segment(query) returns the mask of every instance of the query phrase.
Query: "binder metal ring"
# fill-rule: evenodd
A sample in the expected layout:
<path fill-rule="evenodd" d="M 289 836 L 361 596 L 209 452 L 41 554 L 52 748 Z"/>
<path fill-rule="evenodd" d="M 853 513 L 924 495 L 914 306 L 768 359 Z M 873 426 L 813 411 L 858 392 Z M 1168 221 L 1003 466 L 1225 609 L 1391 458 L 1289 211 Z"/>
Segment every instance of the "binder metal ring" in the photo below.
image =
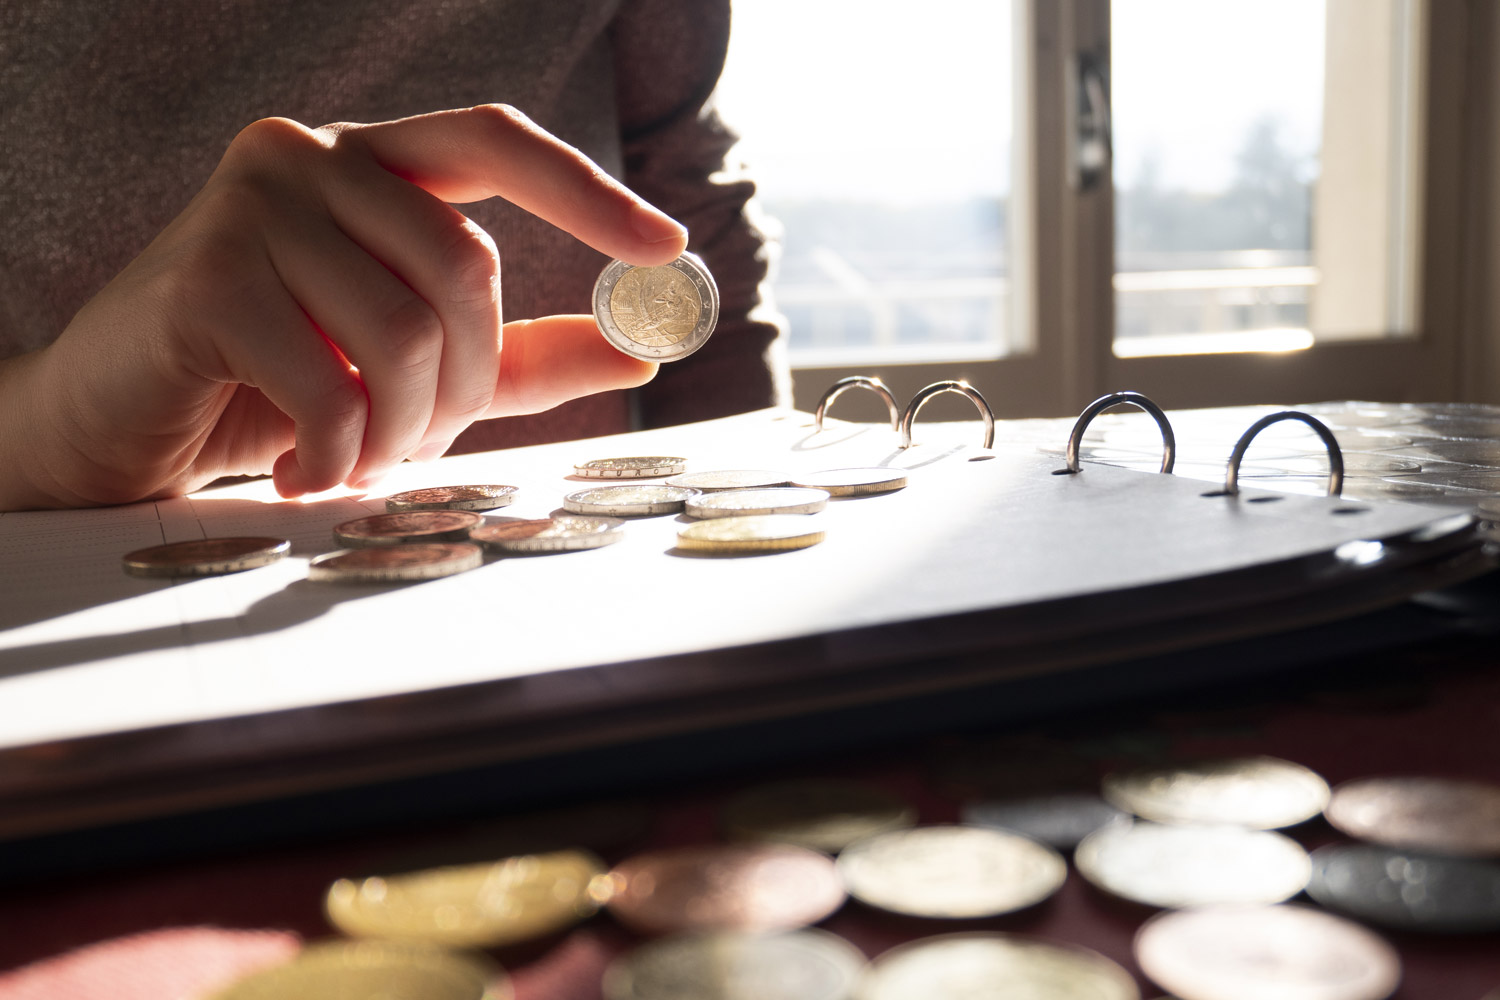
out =
<path fill-rule="evenodd" d="M 1161 431 L 1163 442 L 1163 458 L 1160 470 L 1161 474 L 1171 474 L 1175 464 L 1175 436 L 1165 412 L 1146 395 L 1132 391 L 1122 391 L 1106 395 L 1095 400 L 1084 409 L 1076 421 L 1069 438 L 1066 451 L 1067 472 L 1073 475 L 1081 471 L 1080 450 L 1083 436 L 1089 423 L 1102 411 L 1117 404 L 1131 404 L 1148 413 L 1153 417 Z"/>
<path fill-rule="evenodd" d="M 1228 462 L 1223 493 L 1229 496 L 1238 496 L 1238 474 L 1243 457 L 1255 436 L 1264 429 L 1274 423 L 1285 420 L 1297 420 L 1306 424 L 1316 432 L 1327 448 L 1330 469 L 1327 495 L 1334 498 L 1341 495 L 1344 473 L 1344 466 L 1341 449 L 1329 428 L 1318 419 L 1304 412 L 1292 410 L 1286 410 L 1271 414 L 1255 422 L 1242 436 L 1235 445 Z"/>
<path fill-rule="evenodd" d="M 902 450 L 912 446 L 912 429 L 917 412 L 931 397 L 947 392 L 962 394 L 975 403 L 985 424 L 984 449 L 992 448 L 994 437 L 994 421 L 993 412 L 981 393 L 967 382 L 960 380 L 948 380 L 930 384 L 917 392 L 907 406 L 901 417 L 900 425 Z"/>
<path fill-rule="evenodd" d="M 892 392 L 880 378 L 871 376 L 850 376 L 837 381 L 824 393 L 817 405 L 815 412 L 815 433 L 822 430 L 826 412 L 836 398 L 850 388 L 860 387 L 869 389 L 877 394 L 884 400 L 889 412 L 892 431 L 897 430 L 899 425 L 899 407 Z"/>

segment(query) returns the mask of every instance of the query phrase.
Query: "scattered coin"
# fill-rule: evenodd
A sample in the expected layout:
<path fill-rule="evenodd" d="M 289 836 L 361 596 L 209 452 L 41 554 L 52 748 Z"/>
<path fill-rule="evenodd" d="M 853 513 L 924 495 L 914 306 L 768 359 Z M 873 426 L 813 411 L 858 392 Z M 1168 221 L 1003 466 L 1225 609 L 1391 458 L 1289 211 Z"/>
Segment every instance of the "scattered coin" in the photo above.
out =
<path fill-rule="evenodd" d="M 1318 815 L 1329 802 L 1329 786 L 1320 776 L 1303 766 L 1271 757 L 1247 757 L 1150 767 L 1104 777 L 1103 797 L 1119 808 L 1154 822 L 1170 824 L 1227 824 L 1259 829 L 1279 828 L 1297 824 Z"/>
<path fill-rule="evenodd" d="M 785 933 L 761 935 L 727 933 L 677 936 L 654 940 L 618 957 L 607 969 L 603 982 L 604 1000 L 849 1000 L 866 964 L 863 955 L 847 941 L 825 931 L 805 930 Z"/>
<path fill-rule="evenodd" d="M 409 511 L 371 515 L 345 522 L 333 528 L 335 543 L 350 548 L 359 548 L 433 542 L 462 541 L 484 520 L 479 514 L 463 511 Z"/>
<path fill-rule="evenodd" d="M 408 942 L 382 941 L 341 941 L 307 945 L 293 961 L 252 975 L 213 995 L 212 1000 L 366 1000 L 374 996 L 418 1000 L 508 1000 L 514 995 L 507 977 L 490 962 L 472 954 L 462 955 Z"/>
<path fill-rule="evenodd" d="M 967 824 L 1010 831 L 1059 849 L 1072 849 L 1087 836 L 1110 825 L 1130 822 L 1128 816 L 1095 794 L 1082 792 L 1051 792 L 1022 797 L 971 802 L 964 804 L 962 811 L 963 821 Z"/>
<path fill-rule="evenodd" d="M 392 547 L 343 550 L 314 557 L 308 567 L 308 580 L 316 582 L 359 583 L 408 582 L 440 578 L 478 568 L 483 562 L 482 552 L 477 546 L 466 542 L 400 545 Z"/>
<path fill-rule="evenodd" d="M 480 511 L 501 508 L 512 503 L 519 488 L 513 486 L 497 485 L 465 485 L 428 488 L 394 494 L 386 498 L 386 509 L 391 512 L 437 510 Z"/>
<path fill-rule="evenodd" d="M 922 827 L 880 834 L 849 846 L 840 853 L 836 864 L 850 895 L 869 905 L 897 913 L 936 918 L 972 918 L 992 916 L 1027 908 L 1051 896 L 1066 880 L 1066 861 L 1051 848 L 1017 835 L 990 829 L 954 825 Z"/>
<path fill-rule="evenodd" d="M 621 352 L 647 361 L 668 362 L 686 357 L 704 345 L 715 328 L 719 310 L 719 295 L 715 282 L 699 257 L 687 252 L 668 265 L 641 268 L 616 259 L 602 270 L 594 289 L 593 305 L 596 322 L 607 340 Z"/>
<path fill-rule="evenodd" d="M 596 548 L 612 544 L 623 538 L 623 522 L 613 518 L 578 516 L 559 516 L 548 518 L 490 522 L 474 530 L 469 539 L 495 551 L 524 554 L 572 551 Z"/>
<path fill-rule="evenodd" d="M 331 924 L 351 937 L 418 941 L 453 948 L 496 947 L 545 936 L 567 927 L 592 914 L 599 907 L 604 868 L 597 858 L 583 851 L 573 850 L 520 856 L 492 862 L 445 867 L 391 876 L 338 880 L 329 888 L 324 905 Z"/>
<path fill-rule="evenodd" d="M 682 472 L 686 465 L 686 458 L 667 456 L 634 456 L 593 460 L 574 466 L 574 474 L 584 478 L 622 479 L 646 478 L 675 475 Z"/>
<path fill-rule="evenodd" d="M 1373 777 L 1346 782 L 1335 789 L 1325 814 L 1329 822 L 1342 832 L 1357 839 L 1406 850 L 1458 856 L 1500 856 L 1500 786 L 1478 781 L 1416 777 Z"/>
<path fill-rule="evenodd" d="M 127 574 L 145 577 L 197 577 L 222 575 L 264 566 L 284 558 L 290 550 L 289 540 L 267 537 L 229 537 L 184 541 L 135 550 L 122 557 L 123 568 Z"/>
<path fill-rule="evenodd" d="M 1307 888 L 1309 896 L 1324 906 L 1368 922 L 1394 928 L 1440 932 L 1480 932 L 1500 929 L 1500 864 L 1485 860 L 1424 855 L 1372 845 L 1332 845 L 1312 852 L 1312 876 Z"/>
<path fill-rule="evenodd" d="M 1394 992 L 1400 981 L 1400 963 L 1396 951 L 1375 933 L 1337 916 L 1302 906 L 1281 905 L 1254 907 L 1215 907 L 1158 914 L 1142 926 L 1133 945 L 1137 962 L 1150 979 L 1182 1000 L 1383 1000 Z"/>
<path fill-rule="evenodd" d="M 822 489 L 835 497 L 871 495 L 890 492 L 904 488 L 909 480 L 906 470 L 883 468 L 851 468 L 799 474 L 793 478 L 792 486 Z"/>
<path fill-rule="evenodd" d="M 816 923 L 841 906 L 847 896 L 830 858 L 811 850 L 784 844 L 685 847 L 649 852 L 626 859 L 609 875 L 614 889 L 607 906 L 618 919 L 641 933 L 654 934 L 712 930 L 757 931 L 787 930 Z"/>
<path fill-rule="evenodd" d="M 1140 994 L 1131 975 L 1115 963 L 1085 948 L 999 933 L 933 935 L 888 950 L 873 962 L 859 995 L 860 1000 L 971 1000 L 982 998 L 1025 1000 L 1138 1000 Z"/>
<path fill-rule="evenodd" d="M 570 512 L 589 515 L 624 516 L 647 516 L 681 512 L 685 501 L 698 495 L 696 490 L 666 485 L 632 485 L 593 488 L 568 494 L 564 499 L 564 508 Z"/>
<path fill-rule="evenodd" d="M 1220 904 L 1277 903 L 1299 893 L 1306 885 L 1312 868 L 1306 851 L 1293 840 L 1277 833 L 1224 826 L 1200 827 L 1138 823 L 1128 826 L 1110 826 L 1084 838 L 1075 851 L 1074 861 L 1080 873 L 1093 885 L 1119 897 L 1152 906 L 1174 908 Z"/>
<path fill-rule="evenodd" d="M 760 489 L 789 486 L 789 478 L 786 474 L 765 470 L 719 470 L 687 473 L 673 476 L 666 481 L 668 485 L 693 489 L 706 493 L 729 490 L 746 489 Z"/>
<path fill-rule="evenodd" d="M 731 797 L 724 806 L 722 820 L 725 832 L 731 839 L 789 843 L 828 853 L 836 853 L 852 843 L 883 832 L 910 827 L 916 820 L 916 810 L 898 797 L 875 787 L 853 782 L 824 779 L 807 779 L 759 785 Z"/>
<path fill-rule="evenodd" d="M 778 488 L 730 490 L 703 494 L 687 501 L 683 511 L 690 517 L 707 518 L 780 514 L 799 515 L 816 513 L 826 507 L 830 494 L 822 489 Z"/>
<path fill-rule="evenodd" d="M 680 549 L 723 554 L 750 554 L 806 548 L 824 541 L 825 531 L 808 526 L 807 519 L 799 516 L 777 515 L 759 515 L 716 518 L 702 521 L 686 526 L 678 533 L 677 544 Z"/>

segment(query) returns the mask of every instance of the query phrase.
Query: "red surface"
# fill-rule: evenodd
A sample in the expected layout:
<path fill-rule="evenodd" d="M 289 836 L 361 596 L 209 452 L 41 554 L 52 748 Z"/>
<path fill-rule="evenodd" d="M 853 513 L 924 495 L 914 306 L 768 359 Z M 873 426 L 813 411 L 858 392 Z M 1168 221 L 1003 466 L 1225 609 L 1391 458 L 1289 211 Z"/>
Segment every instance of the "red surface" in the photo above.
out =
<path fill-rule="evenodd" d="M 188 999 L 208 994 L 224 979 L 280 957 L 296 940 L 328 935 L 320 910 L 323 891 L 334 877 L 376 869 L 381 859 L 463 838 L 472 831 L 452 827 L 422 838 L 371 837 L 294 851 L 276 851 L 29 888 L 0 897 L 0 970 L 0 1000 L 143 997 Z M 1363 683 L 1351 671 L 1348 690 L 1313 695 L 1246 697 L 1243 692 L 1129 718 L 1095 715 L 1034 728 L 1048 741 L 1088 749 L 1104 768 L 1181 756 L 1271 754 L 1309 765 L 1334 783 L 1374 774 L 1430 774 L 1500 781 L 1500 672 L 1484 664 L 1461 669 L 1417 666 L 1398 682 Z M 854 777 L 882 785 L 915 801 L 925 824 L 956 821 L 960 802 L 942 790 L 926 767 L 937 745 L 978 746 L 959 736 L 862 755 L 856 760 L 825 758 L 690 788 L 652 801 L 650 833 L 606 858 L 612 861 L 640 849 L 714 840 L 716 809 L 727 794 L 763 780 L 814 775 Z M 872 955 L 919 936 L 968 929 L 1006 930 L 1079 944 L 1095 949 L 1139 975 L 1131 956 L 1131 938 L 1151 911 L 1105 898 L 1074 874 L 1055 898 L 1027 913 L 985 921 L 944 922 L 895 917 L 850 904 L 822 924 Z M 518 1000 L 597 1000 L 601 972 L 612 956 L 637 939 L 603 913 L 558 939 L 498 956 L 514 976 Z M 1401 1000 L 1477 1000 L 1500 987 L 1500 934 L 1446 937 L 1388 933 L 1406 967 Z M 1340 837 L 1317 820 L 1289 833 L 1311 848 Z M 1161 993 L 1142 978 L 1143 997 Z"/>

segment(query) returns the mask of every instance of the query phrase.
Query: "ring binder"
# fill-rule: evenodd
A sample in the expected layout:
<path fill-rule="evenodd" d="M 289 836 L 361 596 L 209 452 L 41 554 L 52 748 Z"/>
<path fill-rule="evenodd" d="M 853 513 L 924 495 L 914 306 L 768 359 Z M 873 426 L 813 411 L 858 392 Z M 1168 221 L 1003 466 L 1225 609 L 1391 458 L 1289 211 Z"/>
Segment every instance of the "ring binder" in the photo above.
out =
<path fill-rule="evenodd" d="M 948 380 L 930 384 L 917 392 L 904 410 L 900 421 L 901 449 L 912 447 L 912 428 L 917 412 L 932 397 L 947 392 L 962 394 L 975 403 L 985 423 L 984 449 L 992 448 L 994 439 L 994 421 L 993 412 L 981 393 L 966 381 L 958 380 Z"/>
<path fill-rule="evenodd" d="M 1067 474 L 1075 474 L 1081 471 L 1079 454 L 1083 436 L 1087 427 L 1094 417 L 1111 406 L 1119 404 L 1131 404 L 1143 410 L 1152 416 L 1162 432 L 1163 444 L 1163 459 L 1160 471 L 1163 475 L 1172 473 L 1175 463 L 1175 436 L 1165 412 L 1146 395 L 1132 391 L 1122 391 L 1108 394 L 1093 401 L 1083 410 L 1072 428 L 1066 450 Z"/>
<path fill-rule="evenodd" d="M 823 395 L 817 405 L 814 415 L 815 433 L 822 430 L 826 412 L 836 398 L 850 388 L 860 387 L 869 389 L 881 397 L 885 402 L 889 412 L 892 431 L 897 430 L 899 425 L 899 407 L 893 394 L 881 379 L 871 376 L 849 376 L 834 383 Z"/>
<path fill-rule="evenodd" d="M 1330 468 L 1329 477 L 1328 496 L 1337 497 L 1341 495 L 1344 473 L 1344 467 L 1341 449 L 1330 429 L 1318 419 L 1302 411 L 1286 410 L 1271 414 L 1256 421 L 1240 438 L 1234 447 L 1228 462 L 1223 495 L 1238 496 L 1237 478 L 1243 457 L 1254 437 L 1267 427 L 1282 420 L 1297 420 L 1306 424 L 1316 432 L 1327 448 Z"/>

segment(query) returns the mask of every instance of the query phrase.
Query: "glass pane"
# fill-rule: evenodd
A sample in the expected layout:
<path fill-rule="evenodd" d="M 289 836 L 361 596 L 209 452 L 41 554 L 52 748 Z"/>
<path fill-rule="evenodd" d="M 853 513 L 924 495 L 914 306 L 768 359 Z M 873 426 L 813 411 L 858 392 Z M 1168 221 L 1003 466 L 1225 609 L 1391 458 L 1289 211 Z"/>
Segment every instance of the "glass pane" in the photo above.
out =
<path fill-rule="evenodd" d="M 1229 350 L 1282 350 L 1311 346 L 1316 337 L 1388 335 L 1410 329 L 1412 312 L 1405 262 L 1411 249 L 1404 197 L 1412 180 L 1401 153 L 1412 148 L 1407 94 L 1410 4 L 1394 0 L 1112 0 L 1112 87 L 1116 199 L 1116 353 L 1123 356 Z"/>
<path fill-rule="evenodd" d="M 1007 224 L 1012 128 L 1011 3 L 992 0 L 928 0 L 915 18 L 905 4 L 867 3 L 854 16 L 849 5 L 828 0 L 756 0 L 735 5 L 729 60 L 718 93 L 718 108 L 743 139 L 737 151 L 759 186 L 761 209 L 780 226 L 783 248 L 773 283 L 777 306 L 789 317 L 791 363 L 805 365 L 995 357 L 1010 350 Z"/>

